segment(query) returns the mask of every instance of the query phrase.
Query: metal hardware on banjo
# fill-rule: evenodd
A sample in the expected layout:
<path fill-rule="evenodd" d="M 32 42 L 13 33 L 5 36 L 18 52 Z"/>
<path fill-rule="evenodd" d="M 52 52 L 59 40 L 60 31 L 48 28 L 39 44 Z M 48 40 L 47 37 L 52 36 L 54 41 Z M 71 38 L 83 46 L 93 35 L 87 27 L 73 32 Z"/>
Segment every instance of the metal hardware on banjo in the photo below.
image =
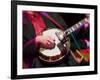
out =
<path fill-rule="evenodd" d="M 74 25 L 70 28 L 66 29 L 68 30 L 63 31 L 59 29 L 54 28 L 52 29 L 47 30 L 43 32 L 43 35 L 50 36 L 50 37 L 55 39 L 55 47 L 52 49 L 48 49 L 40 48 L 39 52 L 40 50 L 39 58 L 44 61 L 46 62 L 53 63 L 51 62 L 56 62 L 61 60 L 67 55 L 70 48 L 70 40 L 68 36 L 69 34 L 80 28 L 80 26 L 84 24 L 85 23 L 85 19 L 82 20 Z"/>

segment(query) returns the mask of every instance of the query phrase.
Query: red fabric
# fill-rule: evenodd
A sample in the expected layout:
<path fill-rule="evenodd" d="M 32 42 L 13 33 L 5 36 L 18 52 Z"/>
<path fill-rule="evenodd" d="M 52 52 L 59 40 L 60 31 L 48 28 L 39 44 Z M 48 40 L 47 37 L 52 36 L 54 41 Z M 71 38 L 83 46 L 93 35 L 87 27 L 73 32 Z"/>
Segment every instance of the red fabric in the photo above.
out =
<path fill-rule="evenodd" d="M 29 14 L 27 15 L 29 19 L 32 23 L 34 30 L 35 28 L 36 35 L 38 35 L 42 33 L 46 28 L 46 26 L 40 14 L 38 13 L 34 13 L 34 15 Z"/>

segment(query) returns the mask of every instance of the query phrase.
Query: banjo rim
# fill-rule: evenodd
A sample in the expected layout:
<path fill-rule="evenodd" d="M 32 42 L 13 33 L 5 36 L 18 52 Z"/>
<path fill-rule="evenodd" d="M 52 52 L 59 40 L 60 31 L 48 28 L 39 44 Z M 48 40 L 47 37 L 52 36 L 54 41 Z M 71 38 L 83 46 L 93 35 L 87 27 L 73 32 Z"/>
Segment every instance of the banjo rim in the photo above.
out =
<path fill-rule="evenodd" d="M 66 50 L 63 51 L 65 52 L 61 51 L 60 54 L 57 54 L 53 56 L 49 56 L 42 53 L 42 48 L 40 48 L 39 53 L 40 51 L 39 56 L 40 60 L 50 63 L 57 62 L 61 60 L 66 56 L 66 51 L 68 54 L 68 51 Z M 49 35 L 47 34 L 49 30 L 50 32 L 53 31 L 52 33 L 58 32 L 58 31 L 62 33 L 63 31 L 59 29 L 53 28 L 54 29 L 45 30 L 47 31 L 43 32 L 43 35 Z M 58 43 L 57 42 L 57 44 L 58 44 Z"/>
<path fill-rule="evenodd" d="M 65 57 L 65 54 L 63 53 L 60 54 L 55 56 L 46 56 L 40 53 L 39 58 L 43 61 L 50 63 L 57 62 L 61 60 Z"/>

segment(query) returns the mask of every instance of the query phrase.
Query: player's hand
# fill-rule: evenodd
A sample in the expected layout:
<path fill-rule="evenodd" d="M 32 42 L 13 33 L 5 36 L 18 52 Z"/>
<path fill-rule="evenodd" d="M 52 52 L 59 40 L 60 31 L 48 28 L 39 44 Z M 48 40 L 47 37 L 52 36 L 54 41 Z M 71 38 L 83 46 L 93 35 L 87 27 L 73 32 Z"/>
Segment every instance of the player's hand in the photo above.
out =
<path fill-rule="evenodd" d="M 36 41 L 39 45 L 39 47 L 49 49 L 51 49 L 55 47 L 55 40 L 53 39 L 49 36 L 45 36 L 41 35 L 42 36 L 37 36 L 36 39 Z"/>

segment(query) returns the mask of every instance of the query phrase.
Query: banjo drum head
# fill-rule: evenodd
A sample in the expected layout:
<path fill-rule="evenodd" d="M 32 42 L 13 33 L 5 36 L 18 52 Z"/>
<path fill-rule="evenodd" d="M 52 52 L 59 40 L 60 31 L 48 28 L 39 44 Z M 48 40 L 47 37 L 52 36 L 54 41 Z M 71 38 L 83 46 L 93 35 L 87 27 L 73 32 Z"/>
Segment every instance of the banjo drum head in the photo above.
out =
<path fill-rule="evenodd" d="M 49 36 L 54 39 L 55 39 L 55 48 L 51 49 L 48 49 L 40 48 L 40 53 L 39 58 L 44 61 L 49 62 L 56 62 L 62 59 L 65 55 L 65 53 L 64 55 L 58 47 L 57 44 L 61 42 L 59 40 L 55 33 L 58 32 L 59 34 L 59 32 L 63 33 L 63 31 L 58 29 L 50 29 L 45 31 L 44 30 L 43 35 L 48 36 Z"/>

